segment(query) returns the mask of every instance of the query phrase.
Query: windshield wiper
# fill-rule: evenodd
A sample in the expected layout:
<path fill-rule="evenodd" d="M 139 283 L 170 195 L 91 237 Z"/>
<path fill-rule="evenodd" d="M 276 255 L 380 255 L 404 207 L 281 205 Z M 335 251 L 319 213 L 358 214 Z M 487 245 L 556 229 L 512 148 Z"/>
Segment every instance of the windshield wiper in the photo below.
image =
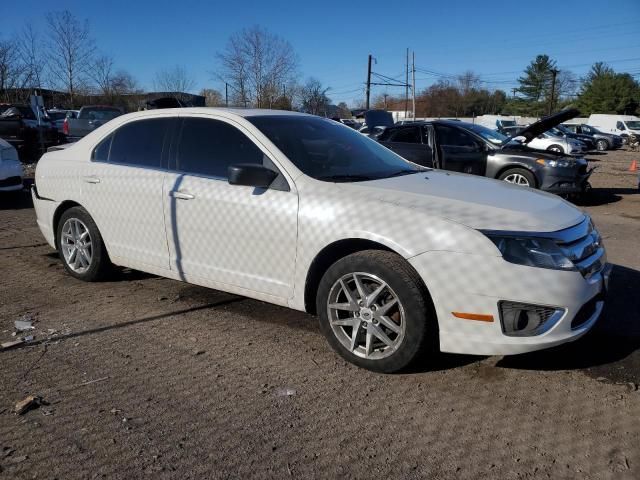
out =
<path fill-rule="evenodd" d="M 365 175 L 345 174 L 338 174 L 334 175 L 322 176 L 317 177 L 317 179 L 325 181 L 341 182 L 360 181 L 364 181 L 373 180 L 373 178 Z"/>
<path fill-rule="evenodd" d="M 385 178 L 388 178 L 400 176 L 413 174 L 428 171 L 427 169 L 422 170 L 412 169 L 403 169 L 387 175 L 386 174 Z"/>

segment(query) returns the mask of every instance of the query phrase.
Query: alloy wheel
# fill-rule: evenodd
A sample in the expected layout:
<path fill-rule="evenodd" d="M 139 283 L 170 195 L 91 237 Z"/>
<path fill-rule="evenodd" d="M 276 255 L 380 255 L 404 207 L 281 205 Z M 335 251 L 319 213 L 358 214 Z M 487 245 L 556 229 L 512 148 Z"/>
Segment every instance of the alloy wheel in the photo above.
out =
<path fill-rule="evenodd" d="M 367 272 L 356 272 L 344 275 L 334 283 L 329 292 L 327 307 L 329 322 L 334 335 L 347 350 L 357 356 L 371 360 L 378 360 L 389 356 L 398 350 L 404 339 L 406 326 L 405 311 L 399 298 L 389 285 L 378 277 Z"/>
<path fill-rule="evenodd" d="M 69 218 L 64 224 L 62 228 L 60 241 L 63 255 L 66 263 L 72 271 L 81 274 L 85 273 L 91 266 L 93 254 L 93 249 L 91 236 L 88 227 L 80 220 L 76 218 Z"/>
<path fill-rule="evenodd" d="M 504 178 L 506 182 L 523 186 L 530 186 L 529 182 L 526 177 L 518 173 L 512 173 L 514 174 L 510 174 Z"/>

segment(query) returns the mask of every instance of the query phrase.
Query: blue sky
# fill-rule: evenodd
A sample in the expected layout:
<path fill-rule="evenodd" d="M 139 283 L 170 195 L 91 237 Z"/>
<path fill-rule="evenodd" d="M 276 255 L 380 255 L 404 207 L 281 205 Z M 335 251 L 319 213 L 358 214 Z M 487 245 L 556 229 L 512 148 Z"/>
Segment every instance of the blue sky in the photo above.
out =
<path fill-rule="evenodd" d="M 161 0 L 97 1 L 45 1 L 0 1 L 1 38 L 6 38 L 28 21 L 41 32 L 44 27 L 44 12 L 67 9 L 83 20 L 88 18 L 98 49 L 114 57 L 117 67 L 129 70 L 144 88 L 151 88 L 156 71 L 168 66 L 183 65 L 196 81 L 195 92 L 204 87 L 222 88 L 211 72 L 216 70 L 215 52 L 222 50 L 230 34 L 256 23 L 289 41 L 298 53 L 302 78 L 314 76 L 330 87 L 329 96 L 335 102 L 346 101 L 350 104 L 363 97 L 368 53 L 373 54 L 377 61 L 373 71 L 403 80 L 406 47 L 415 51 L 417 68 L 435 73 L 416 72 L 418 90 L 434 82 L 440 74 L 456 74 L 469 69 L 481 75 L 486 87 L 510 90 L 520 73 L 536 54 L 547 53 L 561 66 L 583 75 L 594 61 L 603 60 L 619 71 L 640 72 L 640 0 L 595 0 L 539 2 L 463 0 L 445 2 L 415 1 L 306 1 L 165 1 Z M 400 94 L 402 89 L 390 87 L 374 87 L 373 94 Z"/>

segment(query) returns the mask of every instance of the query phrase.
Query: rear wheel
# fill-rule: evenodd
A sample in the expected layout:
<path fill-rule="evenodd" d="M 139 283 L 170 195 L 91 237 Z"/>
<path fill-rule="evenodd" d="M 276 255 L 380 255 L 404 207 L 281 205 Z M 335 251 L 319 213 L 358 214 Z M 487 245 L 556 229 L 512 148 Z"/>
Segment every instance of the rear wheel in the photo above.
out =
<path fill-rule="evenodd" d="M 423 354 L 434 350 L 437 343 L 437 324 L 426 290 L 416 272 L 400 257 L 392 252 L 369 250 L 350 255 L 338 261 L 330 267 L 321 280 L 317 297 L 317 307 L 321 330 L 334 350 L 351 363 L 370 370 L 389 373 L 404 369 Z"/>
<path fill-rule="evenodd" d="M 564 149 L 561 145 L 553 144 L 546 149 L 549 151 L 551 151 L 560 153 L 564 153 Z"/>
<path fill-rule="evenodd" d="M 104 278 L 111 272 L 112 266 L 100 234 L 94 221 L 85 209 L 81 207 L 72 207 L 63 213 L 59 221 L 56 236 L 58 249 L 66 271 L 74 277 L 86 281 L 96 281 Z"/>
<path fill-rule="evenodd" d="M 604 151 L 609 149 L 609 144 L 606 140 L 602 139 L 598 139 L 596 143 L 596 147 L 598 151 Z"/>
<path fill-rule="evenodd" d="M 535 177 L 530 171 L 520 168 L 512 168 L 514 169 L 509 169 L 502 173 L 499 177 L 499 179 L 513 184 L 534 188 L 536 187 Z"/>

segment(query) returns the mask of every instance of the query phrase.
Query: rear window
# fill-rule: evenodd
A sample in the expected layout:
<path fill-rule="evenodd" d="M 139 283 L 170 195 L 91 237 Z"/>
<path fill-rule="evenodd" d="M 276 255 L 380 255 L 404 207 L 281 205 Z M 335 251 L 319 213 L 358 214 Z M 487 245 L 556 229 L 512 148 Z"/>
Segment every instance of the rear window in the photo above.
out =
<path fill-rule="evenodd" d="M 95 108 L 90 108 L 82 109 L 79 114 L 78 119 L 96 120 L 110 120 L 120 115 L 121 115 L 121 111 L 115 108 L 101 107 L 97 107 Z"/>

